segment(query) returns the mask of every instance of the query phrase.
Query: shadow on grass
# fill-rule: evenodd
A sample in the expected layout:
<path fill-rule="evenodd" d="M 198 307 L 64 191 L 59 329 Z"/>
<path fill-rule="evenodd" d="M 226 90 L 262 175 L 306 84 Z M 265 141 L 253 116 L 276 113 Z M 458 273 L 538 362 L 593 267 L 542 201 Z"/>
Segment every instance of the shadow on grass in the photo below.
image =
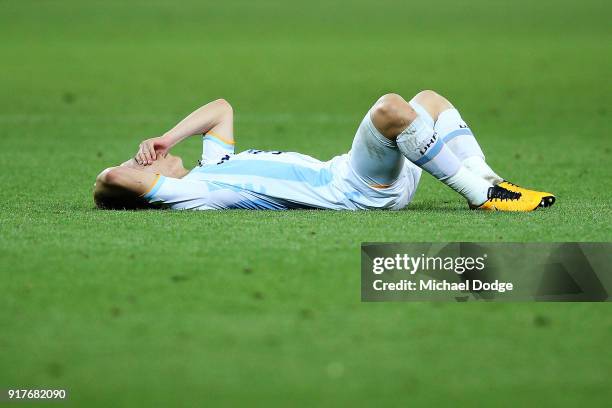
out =
<path fill-rule="evenodd" d="M 173 213 L 192 214 L 196 213 L 203 214 L 250 214 L 262 216 L 276 215 L 281 216 L 316 214 L 350 214 L 359 216 L 365 214 L 380 214 L 384 213 L 393 214 L 400 214 L 407 211 L 408 212 L 447 213 L 454 214 L 466 212 L 471 212 L 465 203 L 455 202 L 442 202 L 431 200 L 411 203 L 402 210 L 396 211 L 383 209 L 361 210 L 354 211 L 346 210 L 316 209 L 273 210 L 226 209 L 222 210 L 178 210 L 174 211 L 167 209 L 158 208 L 140 209 L 101 209 L 94 206 L 87 208 L 87 212 L 116 213 Z M 75 206 L 72 208 L 68 208 L 68 210 L 83 209 Z"/>

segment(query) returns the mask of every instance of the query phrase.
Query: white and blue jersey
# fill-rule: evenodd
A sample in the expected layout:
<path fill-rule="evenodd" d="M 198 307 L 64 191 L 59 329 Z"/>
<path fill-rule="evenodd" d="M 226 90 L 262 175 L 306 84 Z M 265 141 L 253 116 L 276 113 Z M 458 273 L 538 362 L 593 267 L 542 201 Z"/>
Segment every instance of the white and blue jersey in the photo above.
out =
<path fill-rule="evenodd" d="M 201 164 L 181 179 L 161 176 L 144 198 L 149 202 L 173 209 L 262 209 L 275 210 L 298 209 L 324 209 L 347 210 L 374 209 L 401 209 L 409 203 L 416 189 L 420 175 L 420 169 L 406 160 L 395 146 L 376 131 L 367 114 L 360 126 L 350 152 L 325 162 L 303 154 L 292 152 L 249 150 L 234 155 L 233 144 L 225 143 L 221 137 L 209 133 L 205 137 Z"/>

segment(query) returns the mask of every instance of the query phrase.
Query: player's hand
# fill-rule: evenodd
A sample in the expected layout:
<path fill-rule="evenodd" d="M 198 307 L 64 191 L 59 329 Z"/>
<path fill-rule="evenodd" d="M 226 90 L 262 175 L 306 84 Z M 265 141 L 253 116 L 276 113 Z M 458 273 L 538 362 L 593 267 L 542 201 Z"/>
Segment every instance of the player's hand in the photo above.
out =
<path fill-rule="evenodd" d="M 140 143 L 138 151 L 135 156 L 136 162 L 141 165 L 149 165 L 153 163 L 159 157 L 165 157 L 170 147 L 167 141 L 162 137 L 157 137 L 153 138 L 147 139 Z"/>

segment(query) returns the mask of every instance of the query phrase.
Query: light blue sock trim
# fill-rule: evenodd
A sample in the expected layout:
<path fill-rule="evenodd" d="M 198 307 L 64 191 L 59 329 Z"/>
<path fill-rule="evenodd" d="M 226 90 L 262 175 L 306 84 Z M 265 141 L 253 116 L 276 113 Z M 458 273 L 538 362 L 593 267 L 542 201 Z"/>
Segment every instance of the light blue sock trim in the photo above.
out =
<path fill-rule="evenodd" d="M 473 136 L 473 135 L 472 131 L 468 128 L 461 128 L 453 131 L 444 136 L 443 139 L 446 143 L 455 138 L 462 135 L 469 135 Z"/>
<path fill-rule="evenodd" d="M 441 150 L 444 145 L 443 141 L 442 140 L 438 140 L 436 144 L 431 148 L 419 159 L 413 162 L 415 164 L 418 166 L 422 166 L 432 160 Z"/>

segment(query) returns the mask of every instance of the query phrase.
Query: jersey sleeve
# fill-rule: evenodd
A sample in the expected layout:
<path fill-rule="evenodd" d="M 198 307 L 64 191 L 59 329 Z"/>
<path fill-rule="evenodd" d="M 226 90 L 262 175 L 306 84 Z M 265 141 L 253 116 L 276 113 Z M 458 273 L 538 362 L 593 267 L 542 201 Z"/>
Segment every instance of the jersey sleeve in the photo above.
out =
<path fill-rule="evenodd" d="M 206 164 L 214 163 L 220 161 L 225 155 L 230 156 L 234 155 L 234 142 L 214 133 L 210 132 L 203 136 L 203 149 L 201 163 Z"/>
<path fill-rule="evenodd" d="M 199 182 L 194 180 L 179 179 L 160 175 L 156 182 L 147 193 L 142 196 L 148 203 L 162 206 L 163 208 L 182 209 L 209 209 L 210 193 L 206 183 Z"/>

